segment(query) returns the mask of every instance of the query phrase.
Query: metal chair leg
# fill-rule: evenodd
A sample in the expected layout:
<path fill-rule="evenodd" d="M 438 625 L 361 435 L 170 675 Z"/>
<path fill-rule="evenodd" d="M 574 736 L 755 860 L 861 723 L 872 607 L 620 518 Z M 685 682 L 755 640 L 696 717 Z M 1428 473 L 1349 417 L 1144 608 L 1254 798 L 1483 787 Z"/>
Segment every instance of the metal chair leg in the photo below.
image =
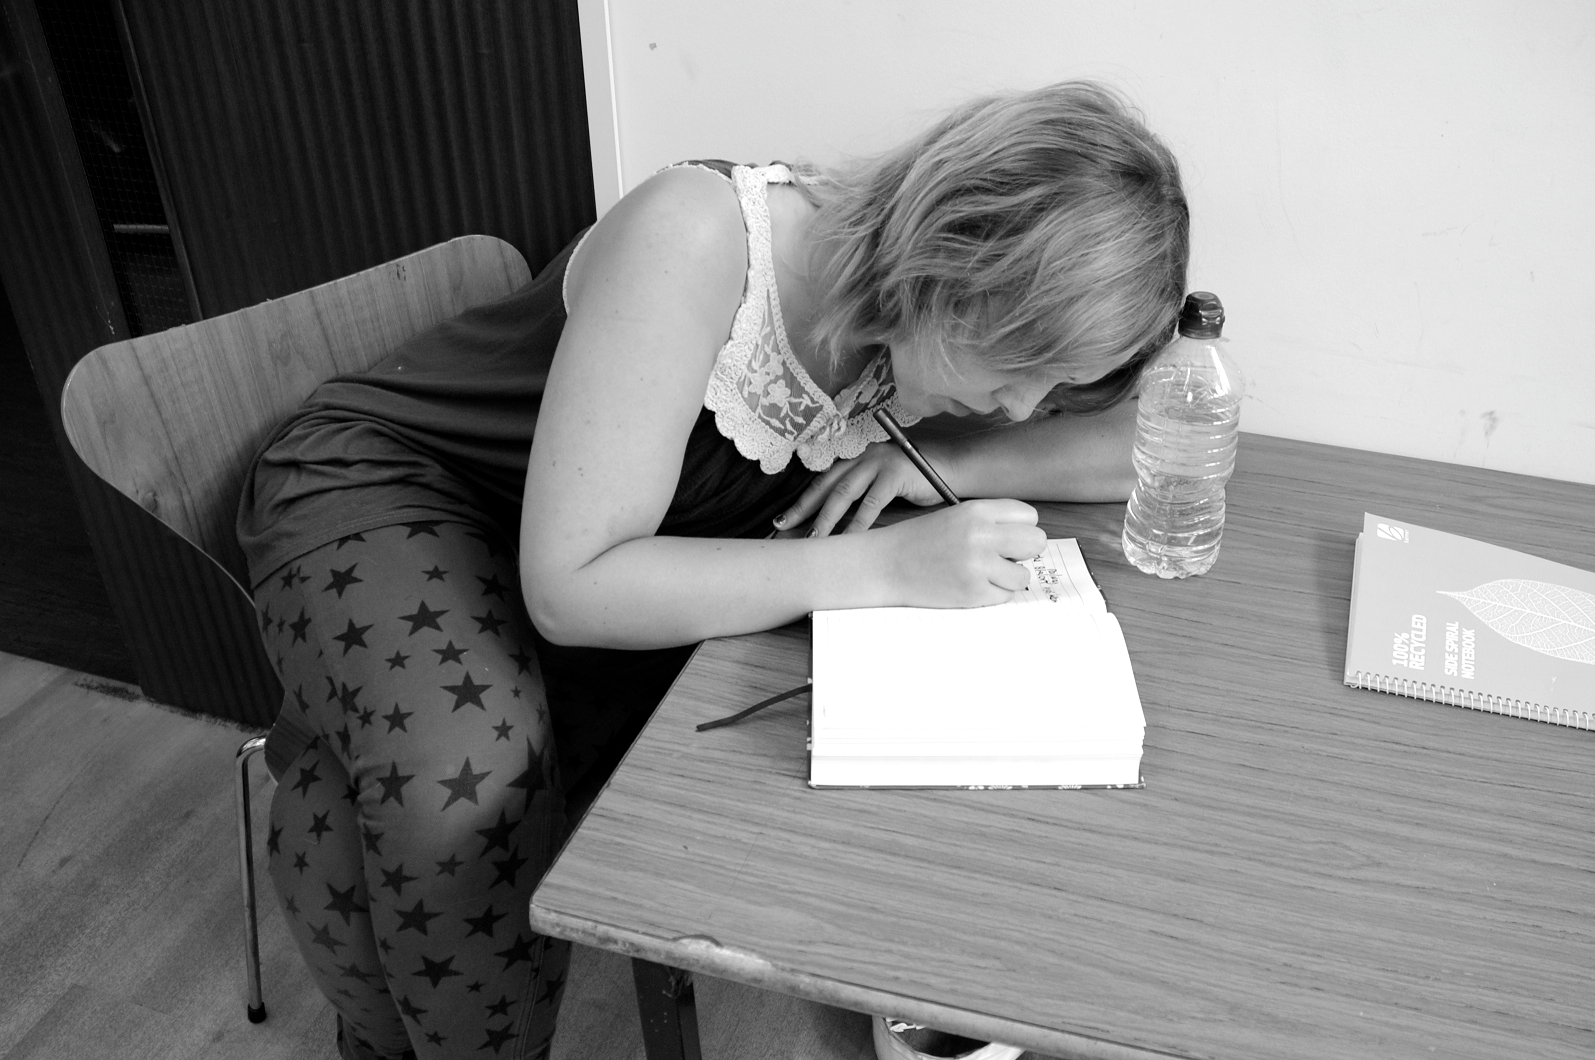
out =
<path fill-rule="evenodd" d="M 264 749 L 266 741 L 263 736 L 245 741 L 236 752 L 236 792 L 240 865 L 245 921 L 245 958 L 248 989 L 247 1014 L 250 1023 L 260 1023 L 266 1018 L 261 989 L 250 804 L 249 759 Z"/>
<path fill-rule="evenodd" d="M 695 1004 L 695 993 L 690 973 L 634 957 L 632 966 L 647 1060 L 702 1060 Z"/>

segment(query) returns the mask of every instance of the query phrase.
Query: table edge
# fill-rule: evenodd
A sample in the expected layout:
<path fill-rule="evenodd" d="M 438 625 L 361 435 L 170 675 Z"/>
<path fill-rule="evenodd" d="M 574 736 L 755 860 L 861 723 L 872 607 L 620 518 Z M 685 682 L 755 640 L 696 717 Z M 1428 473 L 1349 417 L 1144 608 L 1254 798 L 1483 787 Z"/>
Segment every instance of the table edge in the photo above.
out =
<path fill-rule="evenodd" d="M 885 1014 L 981 1040 L 998 1041 L 1045 1053 L 1057 1060 L 1189 1060 L 1189 1055 L 1130 1045 L 1087 1035 L 1028 1024 L 784 968 L 756 955 L 722 945 L 710 936 L 696 934 L 667 939 L 538 906 L 535 893 L 529 908 L 532 931 L 632 957 L 864 1013 Z"/>

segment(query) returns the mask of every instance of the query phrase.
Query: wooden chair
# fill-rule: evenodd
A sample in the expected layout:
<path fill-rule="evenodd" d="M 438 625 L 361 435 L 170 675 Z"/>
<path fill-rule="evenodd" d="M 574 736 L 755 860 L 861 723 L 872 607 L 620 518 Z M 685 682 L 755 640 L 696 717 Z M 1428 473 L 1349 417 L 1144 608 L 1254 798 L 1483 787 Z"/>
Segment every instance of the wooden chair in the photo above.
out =
<path fill-rule="evenodd" d="M 221 569 L 252 609 L 244 558 L 234 535 L 236 509 L 249 462 L 270 431 L 300 405 L 317 385 L 334 375 L 367 370 L 408 337 L 473 306 L 504 297 L 532 278 L 521 254 L 499 238 L 466 235 L 330 283 L 218 317 L 92 350 L 74 368 L 62 392 L 62 416 L 68 440 L 92 471 L 198 549 Z M 249 795 L 249 761 L 266 743 L 260 736 L 244 742 L 235 756 L 240 869 L 244 904 L 249 1020 L 265 1019 L 260 983 Z"/>

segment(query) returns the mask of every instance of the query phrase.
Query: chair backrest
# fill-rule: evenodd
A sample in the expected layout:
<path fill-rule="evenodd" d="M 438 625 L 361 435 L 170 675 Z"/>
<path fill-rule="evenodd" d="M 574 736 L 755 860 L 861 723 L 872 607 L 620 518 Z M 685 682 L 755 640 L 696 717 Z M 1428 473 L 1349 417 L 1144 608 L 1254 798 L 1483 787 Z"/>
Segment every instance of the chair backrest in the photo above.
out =
<path fill-rule="evenodd" d="M 61 410 L 67 438 L 90 469 L 216 562 L 247 595 L 247 572 L 234 532 L 236 509 L 248 463 L 269 433 L 321 383 L 334 375 L 367 370 L 407 338 L 470 307 L 508 295 L 531 278 L 520 252 L 496 237 L 463 236 L 341 279 L 232 313 L 92 350 L 75 366 L 63 389 Z"/>

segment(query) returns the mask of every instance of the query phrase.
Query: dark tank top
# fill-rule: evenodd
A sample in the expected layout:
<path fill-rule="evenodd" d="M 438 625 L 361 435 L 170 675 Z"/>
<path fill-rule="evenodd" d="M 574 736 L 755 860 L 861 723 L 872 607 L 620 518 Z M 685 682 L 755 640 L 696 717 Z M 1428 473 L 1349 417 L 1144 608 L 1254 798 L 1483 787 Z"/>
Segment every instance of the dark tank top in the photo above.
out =
<path fill-rule="evenodd" d="M 565 269 L 577 241 L 573 240 L 533 281 L 502 300 L 485 304 L 413 336 L 367 372 L 336 377 L 324 383 L 262 446 L 246 479 L 236 529 L 256 585 L 284 564 L 339 537 L 405 521 L 444 518 L 473 523 L 502 534 L 511 547 L 516 544 L 526 468 L 540 402 L 566 316 L 562 293 Z M 672 502 L 655 533 L 660 535 L 698 537 L 765 537 L 774 516 L 795 501 L 815 474 L 795 459 L 777 474 L 766 474 L 717 431 L 713 412 L 702 410 L 689 436 Z M 728 175 L 730 163 L 705 163 Z"/>

